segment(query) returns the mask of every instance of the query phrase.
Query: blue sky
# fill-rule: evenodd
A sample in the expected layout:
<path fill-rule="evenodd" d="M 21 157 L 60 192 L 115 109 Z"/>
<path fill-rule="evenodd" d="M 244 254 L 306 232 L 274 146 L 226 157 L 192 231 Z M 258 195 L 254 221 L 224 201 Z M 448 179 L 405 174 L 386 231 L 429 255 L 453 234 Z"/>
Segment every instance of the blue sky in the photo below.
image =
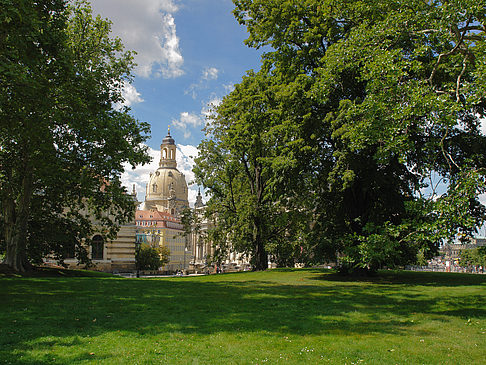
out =
<path fill-rule="evenodd" d="M 197 145 L 203 137 L 202 129 L 209 104 L 218 104 L 249 69 L 259 69 L 261 52 L 247 47 L 243 42 L 247 37 L 246 29 L 238 24 L 231 12 L 234 7 L 231 0 L 91 0 L 93 13 L 112 20 L 112 34 L 119 36 L 127 48 L 137 51 L 134 83 L 126 88 L 126 99 L 135 118 L 151 123 L 151 137 L 147 142 L 154 160 L 151 164 L 123 174 L 122 179 L 127 186 L 135 184 L 139 200 L 143 200 L 148 174 L 157 168 L 161 140 L 167 133 L 167 127 L 171 124 L 171 133 L 179 147 L 178 167 L 190 182 L 193 177 L 191 170 Z M 189 201 L 194 202 L 197 186 L 190 186 Z"/>

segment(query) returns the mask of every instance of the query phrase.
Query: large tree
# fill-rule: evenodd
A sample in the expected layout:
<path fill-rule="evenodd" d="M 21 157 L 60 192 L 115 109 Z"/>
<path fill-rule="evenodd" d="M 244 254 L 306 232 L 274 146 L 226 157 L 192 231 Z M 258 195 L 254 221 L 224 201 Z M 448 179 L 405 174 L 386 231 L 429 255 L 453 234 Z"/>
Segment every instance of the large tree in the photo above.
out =
<path fill-rule="evenodd" d="M 291 218 L 295 211 L 287 209 L 279 200 L 278 172 L 296 160 L 290 155 L 284 156 L 288 148 L 284 141 L 290 140 L 295 133 L 291 124 L 282 123 L 279 92 L 280 86 L 274 83 L 274 79 L 264 72 L 257 73 L 249 72 L 230 94 L 225 97 L 220 105 L 215 108 L 214 114 L 206 127 L 207 137 L 199 146 L 199 153 L 194 171 L 199 182 L 207 188 L 211 196 L 207 210 L 209 215 L 213 214 L 216 224 L 210 229 L 208 237 L 217 247 L 216 252 L 224 254 L 229 244 L 233 250 L 250 255 L 253 270 L 265 270 L 268 266 L 268 254 L 282 259 L 282 251 L 277 248 L 290 243 L 300 221 L 295 217 Z"/>
<path fill-rule="evenodd" d="M 296 83 L 305 85 L 301 105 L 311 103 L 321 116 L 317 118 L 307 109 L 292 109 L 302 117 L 293 119 L 306 146 L 295 145 L 294 153 L 303 163 L 287 170 L 286 180 L 301 180 L 306 189 L 284 191 L 287 197 L 299 196 L 302 207 L 313 214 L 308 223 L 307 246 L 315 259 L 339 259 L 351 267 L 360 267 L 373 270 L 384 264 L 401 264 L 414 260 L 418 251 L 431 253 L 443 239 L 453 239 L 458 234 L 469 236 L 484 219 L 484 209 L 477 198 L 485 189 L 484 178 L 486 140 L 480 129 L 480 119 L 486 115 L 486 4 L 482 1 L 394 1 L 270 0 L 234 0 L 236 18 L 249 30 L 247 45 L 254 47 L 266 47 L 262 65 L 277 79 L 283 90 L 297 88 Z M 443 182 L 443 191 L 436 190 L 433 176 Z"/>
<path fill-rule="evenodd" d="M 138 122 L 129 114 L 129 110 L 120 106 L 123 101 L 121 92 L 125 82 L 129 82 L 133 61 L 132 53 L 125 51 L 119 38 L 110 38 L 110 22 L 99 17 L 93 19 L 89 5 L 85 2 L 76 2 L 68 7 L 65 0 L 1 0 L 0 21 L 0 194 L 2 245 L 5 250 L 4 262 L 15 270 L 24 271 L 47 254 L 55 254 L 60 260 L 74 250 L 79 258 L 87 257 L 82 242 L 92 234 L 94 229 L 102 229 L 108 237 L 114 237 L 119 225 L 131 218 L 134 203 L 119 182 L 124 163 L 133 165 L 148 161 L 143 143 L 149 130 L 147 124 Z"/>

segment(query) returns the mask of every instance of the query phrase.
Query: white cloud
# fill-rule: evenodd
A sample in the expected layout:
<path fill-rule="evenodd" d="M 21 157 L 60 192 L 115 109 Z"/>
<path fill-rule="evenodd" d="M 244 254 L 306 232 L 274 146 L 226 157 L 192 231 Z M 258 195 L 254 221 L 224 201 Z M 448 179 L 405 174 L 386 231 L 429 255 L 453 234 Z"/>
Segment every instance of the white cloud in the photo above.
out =
<path fill-rule="evenodd" d="M 195 176 L 192 170 L 195 164 L 195 159 L 198 155 L 198 150 L 196 146 L 190 145 L 180 145 L 176 145 L 178 150 L 176 156 L 177 165 L 179 170 L 180 171 L 185 174 L 188 185 L 193 183 Z"/>
<path fill-rule="evenodd" d="M 191 135 L 191 129 L 203 127 L 207 122 L 208 118 L 212 116 L 214 112 L 214 108 L 218 106 L 223 101 L 220 97 L 212 96 L 209 102 L 203 104 L 203 106 L 199 114 L 192 112 L 181 112 L 179 118 L 171 120 L 171 125 L 180 130 L 184 132 L 184 138 L 189 138 Z"/>
<path fill-rule="evenodd" d="M 179 119 L 174 119 L 170 122 L 174 127 L 183 131 L 185 138 L 190 138 L 191 134 L 190 128 L 195 128 L 199 126 L 200 127 L 204 125 L 204 120 L 201 116 L 194 113 L 182 112 L 180 115 Z"/>
<path fill-rule="evenodd" d="M 144 202 L 146 191 L 146 185 L 149 181 L 150 173 L 155 171 L 159 168 L 160 154 L 160 150 L 149 148 L 148 152 L 152 159 L 150 163 L 143 166 L 137 166 L 133 171 L 129 165 L 125 165 L 125 172 L 122 174 L 121 179 L 124 186 L 131 192 L 134 184 L 137 194 L 137 198 L 139 202 Z M 185 175 L 186 182 L 188 185 L 188 199 L 191 206 L 193 206 L 197 196 L 198 186 L 193 184 L 194 176 L 192 169 L 195 163 L 194 160 L 198 153 L 197 147 L 190 145 L 177 145 L 176 161 L 178 170 Z"/>
<path fill-rule="evenodd" d="M 211 67 L 203 70 L 202 79 L 203 80 L 216 80 L 218 77 L 219 70 L 217 68 Z"/>
<path fill-rule="evenodd" d="M 136 74 L 143 77 L 160 77 L 171 78 L 180 76 L 185 73 L 182 68 L 184 60 L 179 47 L 179 41 L 176 31 L 176 26 L 173 14 L 179 9 L 173 0 L 91 0 L 93 12 L 109 19 L 113 22 L 112 27 L 113 35 L 119 36 L 127 49 L 136 51 L 135 61 L 138 65 L 135 70 Z"/>
<path fill-rule="evenodd" d="M 141 97 L 141 95 L 132 84 L 125 82 L 125 83 L 122 90 L 122 96 L 124 99 L 124 105 L 126 106 L 130 106 L 134 104 L 139 103 L 144 101 Z"/>

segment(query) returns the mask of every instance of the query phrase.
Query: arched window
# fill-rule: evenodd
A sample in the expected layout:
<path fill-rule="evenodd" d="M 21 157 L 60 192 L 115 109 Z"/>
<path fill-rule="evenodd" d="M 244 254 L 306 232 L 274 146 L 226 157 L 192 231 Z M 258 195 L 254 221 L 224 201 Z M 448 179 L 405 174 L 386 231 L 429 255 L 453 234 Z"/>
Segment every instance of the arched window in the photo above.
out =
<path fill-rule="evenodd" d="M 153 192 L 156 193 L 157 191 L 157 184 L 153 184 L 152 188 L 153 186 Z"/>
<path fill-rule="evenodd" d="M 92 259 L 97 260 L 102 260 L 103 258 L 104 244 L 104 240 L 102 236 L 101 235 L 97 235 L 93 237 L 92 242 Z"/>
<path fill-rule="evenodd" d="M 74 242 L 69 242 L 63 247 L 64 249 L 65 258 L 68 259 L 76 258 L 75 257 L 75 246 Z"/>

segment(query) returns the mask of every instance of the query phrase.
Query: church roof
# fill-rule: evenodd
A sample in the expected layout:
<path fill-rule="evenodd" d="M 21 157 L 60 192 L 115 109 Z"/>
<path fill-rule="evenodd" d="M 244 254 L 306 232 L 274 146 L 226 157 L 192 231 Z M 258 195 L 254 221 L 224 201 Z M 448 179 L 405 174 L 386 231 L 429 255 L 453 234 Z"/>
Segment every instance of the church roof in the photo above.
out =
<path fill-rule="evenodd" d="M 170 145 L 175 145 L 175 141 L 170 134 L 170 129 L 168 129 L 168 135 L 162 140 L 162 144 L 165 145 L 169 144 Z"/>

